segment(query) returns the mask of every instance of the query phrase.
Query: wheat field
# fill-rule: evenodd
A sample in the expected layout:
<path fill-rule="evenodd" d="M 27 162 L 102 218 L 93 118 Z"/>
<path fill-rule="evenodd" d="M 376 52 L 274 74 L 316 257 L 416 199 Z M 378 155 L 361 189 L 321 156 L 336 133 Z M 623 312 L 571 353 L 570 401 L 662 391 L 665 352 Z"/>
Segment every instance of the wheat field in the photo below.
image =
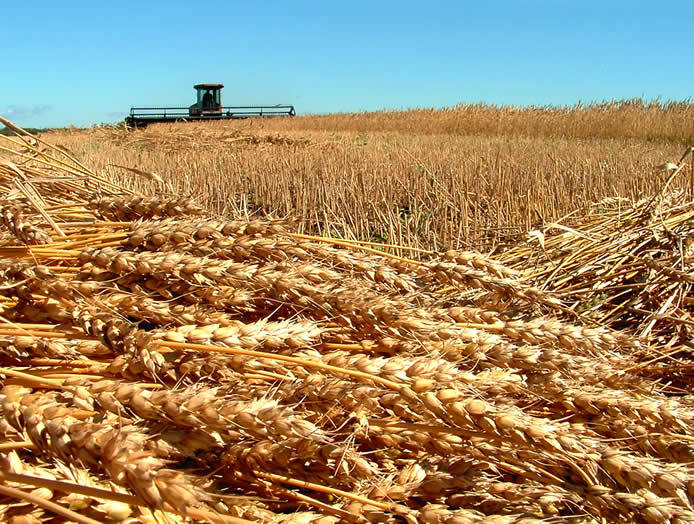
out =
<path fill-rule="evenodd" d="M 694 408 L 691 393 L 694 365 L 691 348 L 694 223 L 690 150 L 682 136 L 585 137 L 527 133 L 536 124 L 532 110 L 522 128 L 472 136 L 439 127 L 448 115 L 402 114 L 320 117 L 226 123 L 160 125 L 137 131 L 99 128 L 0 138 L 0 321 L 0 519 L 15 524 L 41 522 L 256 522 L 281 523 L 382 522 L 395 523 L 694 522 Z M 375 129 L 383 119 L 410 123 L 395 130 Z M 663 175 L 654 169 L 668 159 L 678 165 Z M 643 125 L 655 108 L 642 106 Z"/>

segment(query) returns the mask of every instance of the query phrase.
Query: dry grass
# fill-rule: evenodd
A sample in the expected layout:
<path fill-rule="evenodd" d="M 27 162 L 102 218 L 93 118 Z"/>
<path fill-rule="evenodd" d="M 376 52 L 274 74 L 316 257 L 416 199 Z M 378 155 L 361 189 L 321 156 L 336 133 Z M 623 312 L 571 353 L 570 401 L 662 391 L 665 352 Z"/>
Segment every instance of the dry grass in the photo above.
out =
<path fill-rule="evenodd" d="M 694 119 L 690 105 L 640 106 L 635 103 L 562 110 L 533 109 L 519 110 L 478 106 L 456 110 L 297 117 L 293 119 L 197 124 L 156 125 L 134 133 L 103 129 L 50 135 L 52 140 L 65 146 L 99 172 L 115 176 L 128 174 L 118 166 L 132 167 L 164 177 L 172 193 L 190 195 L 206 203 L 213 212 L 237 216 L 275 215 L 297 217 L 299 230 L 321 235 L 390 243 L 429 249 L 491 249 L 517 240 L 519 235 L 611 196 L 638 199 L 657 191 L 662 181 L 653 169 L 667 160 L 676 161 Z M 688 175 L 675 180 L 675 187 L 689 187 Z"/>
<path fill-rule="evenodd" d="M 581 218 L 578 230 L 544 231 L 544 246 L 521 245 L 504 253 L 505 264 L 474 252 L 420 253 L 421 260 L 334 239 L 309 237 L 282 220 L 236 220 L 212 215 L 187 200 L 165 194 L 166 176 L 155 196 L 137 195 L 44 143 L 7 140 L 0 164 L 0 191 L 8 211 L 0 247 L 0 516 L 7 522 L 191 522 L 502 522 L 565 518 L 588 521 L 688 522 L 694 519 L 692 364 L 686 336 L 673 339 L 672 332 L 691 323 L 691 258 L 677 247 L 694 235 L 694 205 L 684 195 L 667 191 L 637 204 L 602 202 L 603 209 Z M 676 307 L 658 312 L 657 325 L 644 320 L 662 298 Z M 587 309 L 574 307 L 598 291 L 608 297 Z"/>

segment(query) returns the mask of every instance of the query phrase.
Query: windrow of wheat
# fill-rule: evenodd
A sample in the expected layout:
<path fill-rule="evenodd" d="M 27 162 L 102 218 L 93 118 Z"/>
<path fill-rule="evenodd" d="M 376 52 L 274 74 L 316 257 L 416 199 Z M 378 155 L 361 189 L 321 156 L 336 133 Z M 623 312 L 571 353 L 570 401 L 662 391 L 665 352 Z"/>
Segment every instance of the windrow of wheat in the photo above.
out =
<path fill-rule="evenodd" d="M 521 272 L 529 283 L 544 289 L 549 289 L 585 322 L 612 327 L 649 343 L 632 356 L 642 361 L 639 370 L 675 393 L 689 393 L 694 375 L 694 357 L 690 340 L 694 324 L 691 291 L 694 280 L 694 203 L 691 195 L 681 191 L 668 191 L 638 201 L 610 198 L 600 201 L 587 213 L 575 219 L 569 228 L 557 222 L 530 233 L 529 242 L 516 245 L 498 256 L 501 261 Z"/>
<path fill-rule="evenodd" d="M 0 180 L 2 228 L 0 252 L 0 519 L 10 522 L 317 522 L 409 522 L 413 523 L 528 522 L 565 517 L 588 521 L 688 522 L 694 520 L 693 405 L 690 393 L 675 395 L 641 365 L 661 352 L 660 341 L 637 337 L 638 330 L 613 330 L 593 324 L 561 294 L 542 290 L 512 258 L 504 264 L 474 252 L 445 250 L 420 261 L 348 242 L 296 233 L 287 222 L 269 219 L 235 220 L 213 215 L 177 196 L 136 194 L 87 168 L 62 150 L 29 136 L 3 141 Z M 673 277 L 683 297 L 680 308 L 689 304 L 687 278 L 665 269 L 659 292 L 667 294 Z M 563 245 L 559 239 L 545 246 L 550 255 Z M 672 231 L 678 227 L 663 215 L 663 223 Z M 596 258 L 606 264 L 595 245 L 590 246 Z"/>

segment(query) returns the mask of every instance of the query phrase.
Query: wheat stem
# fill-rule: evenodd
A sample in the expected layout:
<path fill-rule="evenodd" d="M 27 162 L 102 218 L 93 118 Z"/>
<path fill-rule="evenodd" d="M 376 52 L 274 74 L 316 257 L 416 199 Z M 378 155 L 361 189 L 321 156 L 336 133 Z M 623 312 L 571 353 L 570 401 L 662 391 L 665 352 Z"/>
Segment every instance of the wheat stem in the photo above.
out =
<path fill-rule="evenodd" d="M 43 508 L 67 519 L 82 524 L 101 524 L 100 522 L 75 512 L 57 504 L 35 495 L 9 486 L 0 485 L 0 494 L 12 498 L 25 501 L 36 506 Z"/>

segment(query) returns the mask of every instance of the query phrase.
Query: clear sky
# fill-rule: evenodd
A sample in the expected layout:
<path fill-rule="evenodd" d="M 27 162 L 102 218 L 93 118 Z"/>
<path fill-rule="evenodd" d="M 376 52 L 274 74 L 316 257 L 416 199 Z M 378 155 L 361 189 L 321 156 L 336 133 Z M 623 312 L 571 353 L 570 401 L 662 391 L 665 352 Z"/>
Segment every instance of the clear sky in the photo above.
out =
<path fill-rule="evenodd" d="M 26 127 L 83 125 L 122 120 L 131 106 L 162 105 L 187 106 L 194 101 L 193 83 L 224 82 L 224 105 L 295 104 L 298 113 L 353 112 L 363 110 L 438 107 L 477 102 L 520 105 L 560 105 L 634 97 L 679 101 L 694 96 L 694 21 L 690 2 L 680 1 L 484 1 L 254 1 L 74 1 L 0 0 L 2 75 L 0 83 L 0 114 Z"/>

